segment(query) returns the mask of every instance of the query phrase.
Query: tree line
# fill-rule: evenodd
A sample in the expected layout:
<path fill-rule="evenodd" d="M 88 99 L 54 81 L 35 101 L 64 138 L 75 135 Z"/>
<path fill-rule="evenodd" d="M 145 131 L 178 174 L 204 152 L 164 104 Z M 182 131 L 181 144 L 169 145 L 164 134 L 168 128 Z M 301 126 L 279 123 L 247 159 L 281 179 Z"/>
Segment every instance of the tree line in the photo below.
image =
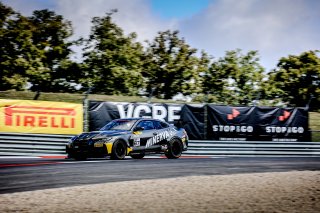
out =
<path fill-rule="evenodd" d="M 143 43 L 137 42 L 137 34 L 133 32 L 127 35 L 112 19 L 112 15 L 118 11 L 112 10 L 101 17 L 93 17 L 90 35 L 86 38 L 71 41 L 69 37 L 73 36 L 72 23 L 50 10 L 35 10 L 31 16 L 24 16 L 0 2 L 0 90 L 25 90 L 49 92 L 60 92 L 79 93 L 91 89 L 92 93 L 112 95 L 134 95 L 153 96 L 159 98 L 170 99 L 179 94 L 189 97 L 194 101 L 203 101 L 219 104 L 242 105 L 268 105 L 305 106 L 311 103 L 312 109 L 319 110 L 320 104 L 320 65 L 319 50 L 310 50 L 297 55 L 291 55 L 280 58 L 276 67 L 269 72 L 261 65 L 258 51 L 252 51 L 244 52 L 239 49 L 227 51 L 223 57 L 215 58 L 207 54 L 204 50 L 200 51 L 192 47 L 180 36 L 178 31 L 167 30 L 158 33 L 153 40 Z M 82 60 L 78 61 L 72 60 L 72 46 L 83 47 Z"/>

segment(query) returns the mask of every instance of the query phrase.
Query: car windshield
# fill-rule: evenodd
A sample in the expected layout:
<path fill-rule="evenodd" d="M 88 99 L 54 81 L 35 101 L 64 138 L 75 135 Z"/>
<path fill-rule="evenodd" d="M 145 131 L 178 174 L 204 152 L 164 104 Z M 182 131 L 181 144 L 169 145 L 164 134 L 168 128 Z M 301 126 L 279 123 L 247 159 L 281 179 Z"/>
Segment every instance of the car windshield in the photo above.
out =
<path fill-rule="evenodd" d="M 102 130 L 100 131 L 111 130 L 131 130 L 132 127 L 136 121 L 137 120 L 115 120 L 110 122 L 99 130 Z"/>

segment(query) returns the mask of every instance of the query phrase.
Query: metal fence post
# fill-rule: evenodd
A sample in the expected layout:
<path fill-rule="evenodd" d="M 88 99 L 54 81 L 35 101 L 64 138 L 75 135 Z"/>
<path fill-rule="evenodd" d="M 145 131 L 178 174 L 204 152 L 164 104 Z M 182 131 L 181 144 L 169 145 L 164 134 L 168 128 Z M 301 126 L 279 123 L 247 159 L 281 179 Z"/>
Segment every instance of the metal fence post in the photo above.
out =
<path fill-rule="evenodd" d="M 88 122 L 89 121 L 88 117 L 89 101 L 87 97 L 85 97 L 85 99 L 83 101 L 83 130 L 84 132 L 88 132 L 89 131 L 89 127 Z"/>
<path fill-rule="evenodd" d="M 83 101 L 83 130 L 84 132 L 88 132 L 89 130 L 89 101 L 88 97 L 90 93 L 91 93 L 94 88 L 95 87 L 89 87 L 87 91 L 86 90 L 85 95 Z"/>
<path fill-rule="evenodd" d="M 207 104 L 205 104 L 204 107 L 204 135 L 203 133 L 204 136 L 205 141 L 207 138 L 207 127 L 208 115 Z"/>

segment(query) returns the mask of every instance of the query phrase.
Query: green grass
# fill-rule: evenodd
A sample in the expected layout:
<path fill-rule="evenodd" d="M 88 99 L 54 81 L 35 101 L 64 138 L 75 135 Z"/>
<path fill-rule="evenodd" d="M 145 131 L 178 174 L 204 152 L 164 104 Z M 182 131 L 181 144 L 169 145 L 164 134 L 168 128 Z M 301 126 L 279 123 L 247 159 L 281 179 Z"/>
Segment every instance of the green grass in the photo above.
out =
<path fill-rule="evenodd" d="M 56 93 L 41 93 L 38 100 L 43 101 L 52 101 L 65 102 L 78 103 L 82 103 L 85 96 L 84 94 Z M 106 101 L 115 102 L 147 102 L 149 98 L 133 96 L 100 95 L 91 94 L 88 96 L 90 100 Z M 29 100 L 33 100 L 35 93 L 26 91 L 0 91 L 0 99 L 12 99 Z M 309 112 L 309 126 L 312 131 L 320 131 L 320 113 L 316 112 Z M 172 100 L 168 100 L 152 98 L 151 101 L 155 103 L 184 103 L 182 102 L 176 102 Z M 312 132 L 312 141 L 316 141 L 320 142 L 320 132 Z"/>
<path fill-rule="evenodd" d="M 312 131 L 313 131 L 312 134 L 312 141 L 315 141 L 320 142 L 320 118 L 320 113 L 316 112 L 310 112 L 309 115 L 309 126 Z M 319 132 L 313 132 L 315 131 L 319 131 Z"/>
<path fill-rule="evenodd" d="M 310 120 L 309 118 L 309 123 L 310 127 L 311 127 L 313 128 L 311 129 L 318 130 L 320 131 L 320 113 L 316 112 L 309 112 Z"/>
<path fill-rule="evenodd" d="M 52 101 L 65 102 L 78 103 L 82 103 L 85 96 L 84 94 L 77 93 L 73 94 L 69 93 L 40 93 L 40 97 L 36 100 L 43 101 Z M 147 102 L 148 98 L 145 97 L 133 96 L 107 95 L 101 95 L 91 94 L 87 97 L 91 100 L 103 101 L 118 102 Z M 10 99 L 29 100 L 33 100 L 35 94 L 34 92 L 24 91 L 0 91 L 0 99 Z M 152 102 L 161 103 L 184 103 L 182 102 L 178 102 L 171 100 L 160 99 L 152 98 L 151 100 Z"/>

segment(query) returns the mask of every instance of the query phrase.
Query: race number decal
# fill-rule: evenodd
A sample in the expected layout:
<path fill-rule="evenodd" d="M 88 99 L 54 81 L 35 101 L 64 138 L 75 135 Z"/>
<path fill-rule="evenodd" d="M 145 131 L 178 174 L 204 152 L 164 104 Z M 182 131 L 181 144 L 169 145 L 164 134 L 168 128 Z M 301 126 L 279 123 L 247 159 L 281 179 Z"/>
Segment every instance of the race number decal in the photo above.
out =
<path fill-rule="evenodd" d="M 134 141 L 133 145 L 136 146 L 140 146 L 140 138 L 135 138 Z"/>

